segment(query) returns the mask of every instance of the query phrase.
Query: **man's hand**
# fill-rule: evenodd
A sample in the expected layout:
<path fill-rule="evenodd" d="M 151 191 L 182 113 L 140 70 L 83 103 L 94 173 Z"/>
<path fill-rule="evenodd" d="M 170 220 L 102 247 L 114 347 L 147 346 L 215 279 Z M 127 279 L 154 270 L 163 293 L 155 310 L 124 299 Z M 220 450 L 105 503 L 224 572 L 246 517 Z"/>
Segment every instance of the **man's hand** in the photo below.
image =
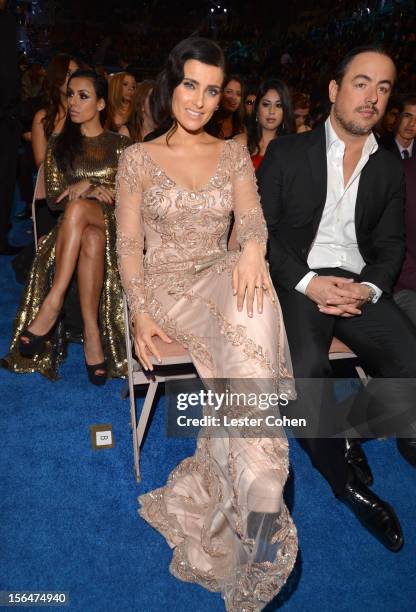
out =
<path fill-rule="evenodd" d="M 318 305 L 320 312 L 327 314 L 348 317 L 356 316 L 361 314 L 360 307 L 367 301 L 369 294 L 369 287 L 359 283 L 355 283 L 353 279 L 331 276 L 315 276 L 308 284 L 306 290 L 306 295 Z"/>

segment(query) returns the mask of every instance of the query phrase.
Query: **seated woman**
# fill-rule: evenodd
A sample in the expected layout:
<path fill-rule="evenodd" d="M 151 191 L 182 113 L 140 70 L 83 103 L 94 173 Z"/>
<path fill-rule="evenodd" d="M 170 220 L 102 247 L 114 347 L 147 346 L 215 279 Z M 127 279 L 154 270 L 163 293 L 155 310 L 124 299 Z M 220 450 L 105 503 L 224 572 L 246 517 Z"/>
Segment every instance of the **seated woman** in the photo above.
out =
<path fill-rule="evenodd" d="M 294 397 L 293 380 L 282 316 L 265 263 L 267 232 L 255 184 L 254 170 L 246 148 L 232 140 L 225 142 L 208 134 L 204 129 L 219 102 L 224 78 L 224 55 L 213 41 L 195 37 L 182 41 L 170 52 L 166 68 L 159 77 L 153 101 L 159 103 L 160 128 L 165 132 L 153 140 L 132 145 L 122 154 L 117 179 L 117 249 L 121 278 L 128 297 L 137 355 L 145 371 L 154 369 L 149 356 L 160 357 L 154 337 L 168 343 L 175 339 L 187 349 L 206 387 L 236 392 L 239 402 L 216 415 L 259 418 L 259 404 L 251 405 L 243 398 L 262 389 Z M 176 577 L 222 593 L 228 612 L 260 611 L 283 586 L 292 569 L 297 553 L 296 531 L 283 499 L 283 489 L 288 473 L 288 444 L 283 432 L 275 436 L 261 427 L 242 432 L 223 421 L 215 432 L 205 431 L 199 436 L 195 454 L 181 462 L 170 475 L 165 486 L 141 496 L 141 516 L 163 534 L 174 553 L 170 569 Z M 226 243 L 232 211 L 235 215 L 240 251 L 228 252 Z M 147 253 L 143 257 L 144 239 Z"/>
<path fill-rule="evenodd" d="M 103 385 L 107 377 L 124 374 L 126 364 L 124 352 L 122 302 L 115 254 L 114 185 L 119 155 L 129 142 L 127 138 L 104 130 L 100 116 L 106 106 L 107 82 L 92 71 L 77 70 L 70 78 L 68 84 L 68 115 L 61 133 L 51 138 L 47 150 L 45 164 L 45 177 L 47 200 L 51 208 L 62 212 L 57 224 L 40 245 L 31 269 L 16 319 L 9 353 L 3 361 L 3 365 L 17 372 L 39 372 L 51 379 L 57 378 L 59 364 L 65 356 L 64 317 L 62 310 L 65 294 L 76 271 L 83 326 L 85 361 L 90 382 Z"/>
<path fill-rule="evenodd" d="M 121 127 L 118 133 L 128 136 L 132 143 L 137 142 L 142 142 L 156 127 L 151 111 L 149 101 L 154 85 L 154 81 L 150 80 L 145 80 L 137 85 L 135 95 L 132 104 L 132 111 L 126 124 Z"/>
<path fill-rule="evenodd" d="M 105 127 L 109 130 L 120 133 L 120 129 L 127 124 L 133 109 L 133 100 L 136 89 L 136 82 L 134 76 L 127 72 L 120 72 L 110 76 L 108 80 L 108 86 L 109 90 L 108 99 L 108 104 Z"/>
<path fill-rule="evenodd" d="M 236 75 L 230 75 L 226 77 L 222 91 L 222 95 L 218 106 L 207 127 L 207 131 L 218 138 L 229 139 L 245 131 L 243 98 L 244 90 L 242 79 Z"/>
<path fill-rule="evenodd" d="M 253 111 L 247 122 L 247 133 L 235 136 L 235 140 L 247 146 L 253 162 L 255 169 L 257 169 L 263 159 L 265 152 L 270 141 L 281 135 L 295 133 L 295 125 L 290 95 L 287 86 L 279 79 L 272 78 L 266 80 L 261 83 L 254 102 Z"/>

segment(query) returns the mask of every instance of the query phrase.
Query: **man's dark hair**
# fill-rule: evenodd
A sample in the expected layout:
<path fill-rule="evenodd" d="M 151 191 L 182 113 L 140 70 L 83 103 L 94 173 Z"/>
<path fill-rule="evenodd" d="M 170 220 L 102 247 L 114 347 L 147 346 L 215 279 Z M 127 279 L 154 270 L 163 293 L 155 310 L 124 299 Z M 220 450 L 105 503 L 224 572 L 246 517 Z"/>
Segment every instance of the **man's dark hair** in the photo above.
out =
<path fill-rule="evenodd" d="M 341 85 L 344 76 L 347 71 L 349 66 L 355 57 L 363 53 L 377 53 L 385 56 L 389 58 L 393 61 L 389 54 L 381 47 L 378 45 L 366 45 L 364 46 L 356 47 L 348 52 L 342 59 L 339 63 L 337 67 L 335 72 L 334 79 L 337 82 L 338 86 Z"/>
<path fill-rule="evenodd" d="M 401 99 L 401 112 L 403 112 L 405 106 L 412 105 L 416 105 L 416 94 L 406 94 L 408 95 L 404 95 Z"/>

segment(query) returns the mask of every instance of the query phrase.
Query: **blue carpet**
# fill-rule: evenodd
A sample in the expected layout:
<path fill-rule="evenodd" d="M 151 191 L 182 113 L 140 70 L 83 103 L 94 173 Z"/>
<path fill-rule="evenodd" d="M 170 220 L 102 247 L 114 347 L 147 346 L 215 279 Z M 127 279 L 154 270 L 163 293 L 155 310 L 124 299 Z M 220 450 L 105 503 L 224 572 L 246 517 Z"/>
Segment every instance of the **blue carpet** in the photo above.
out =
<path fill-rule="evenodd" d="M 0 496 L 0 590 L 62 590 L 70 593 L 70 610 L 82 612 L 123 612 L 162 611 L 173 607 L 180 612 L 211 612 L 224 610 L 221 598 L 195 585 L 180 582 L 170 575 L 168 569 L 171 553 L 163 538 L 137 515 L 137 495 L 164 484 L 170 471 L 180 460 L 193 452 L 194 440 L 165 439 L 164 398 L 158 403 L 145 444 L 142 459 L 142 484 L 137 486 L 134 478 L 128 401 L 120 400 L 121 380 L 110 381 L 102 390 L 87 382 L 81 346 L 72 344 L 59 381 L 52 383 L 38 375 L 17 375 L 1 369 L 0 458 L 1 473 Z M 399 456 L 392 441 L 367 443 L 366 450 L 375 475 L 375 490 L 395 506 L 406 537 L 405 548 L 396 555 L 388 552 L 361 527 L 347 509 L 335 501 L 328 487 L 295 441 L 291 440 L 292 480 L 290 489 L 293 514 L 299 533 L 301 553 L 296 569 L 287 586 L 267 610 L 349 612 L 353 610 L 404 612 L 414 608 L 416 564 L 415 532 L 416 528 L 415 492 L 416 474 Z M 15 282 L 9 258 L 0 258 L 0 355 L 7 351 L 11 328 L 21 289 Z M 115 448 L 95 452 L 90 445 L 90 424 L 112 423 L 115 439 Z M 26 226 L 23 222 L 15 235 L 19 237 Z"/>

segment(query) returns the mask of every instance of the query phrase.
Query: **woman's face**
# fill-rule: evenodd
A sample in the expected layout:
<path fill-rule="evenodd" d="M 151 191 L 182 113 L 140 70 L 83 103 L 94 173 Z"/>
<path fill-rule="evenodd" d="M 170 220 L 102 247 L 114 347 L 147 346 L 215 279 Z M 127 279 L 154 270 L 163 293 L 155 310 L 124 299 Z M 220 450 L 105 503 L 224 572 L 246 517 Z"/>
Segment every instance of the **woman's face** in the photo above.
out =
<path fill-rule="evenodd" d="M 296 128 L 298 128 L 304 125 L 309 115 L 309 108 L 294 108 L 294 113 Z"/>
<path fill-rule="evenodd" d="M 223 72 L 220 67 L 208 65 L 192 59 L 186 61 L 184 65 L 184 77 L 180 84 L 174 89 L 172 99 L 172 113 L 179 125 L 189 132 L 197 132 L 210 120 L 220 101 L 223 76 Z"/>
<path fill-rule="evenodd" d="M 261 99 L 257 111 L 257 119 L 262 129 L 276 131 L 283 121 L 283 110 L 280 95 L 276 90 L 270 88 Z"/>
<path fill-rule="evenodd" d="M 133 98 L 136 88 L 136 81 L 132 75 L 125 75 L 122 85 L 122 95 L 123 101 L 127 102 L 131 102 Z"/>
<path fill-rule="evenodd" d="M 68 102 L 68 111 L 73 122 L 79 124 L 87 123 L 94 120 L 105 107 L 105 101 L 97 98 L 93 84 L 90 79 L 83 77 L 74 77 L 69 83 L 67 92 Z"/>
<path fill-rule="evenodd" d="M 248 94 L 245 99 L 245 111 L 247 116 L 251 115 L 253 111 L 254 101 L 255 103 L 256 95 L 254 94 Z"/>
<path fill-rule="evenodd" d="M 61 92 L 65 97 L 67 94 L 68 83 L 70 78 L 75 71 L 79 69 L 79 68 L 78 64 L 74 61 L 70 60 L 67 71 L 66 75 L 65 80 L 60 89 Z"/>
<path fill-rule="evenodd" d="M 238 110 L 241 104 L 241 99 L 242 95 L 240 82 L 233 79 L 227 83 L 224 89 L 222 98 L 221 102 L 223 109 L 230 112 L 234 112 Z"/>

